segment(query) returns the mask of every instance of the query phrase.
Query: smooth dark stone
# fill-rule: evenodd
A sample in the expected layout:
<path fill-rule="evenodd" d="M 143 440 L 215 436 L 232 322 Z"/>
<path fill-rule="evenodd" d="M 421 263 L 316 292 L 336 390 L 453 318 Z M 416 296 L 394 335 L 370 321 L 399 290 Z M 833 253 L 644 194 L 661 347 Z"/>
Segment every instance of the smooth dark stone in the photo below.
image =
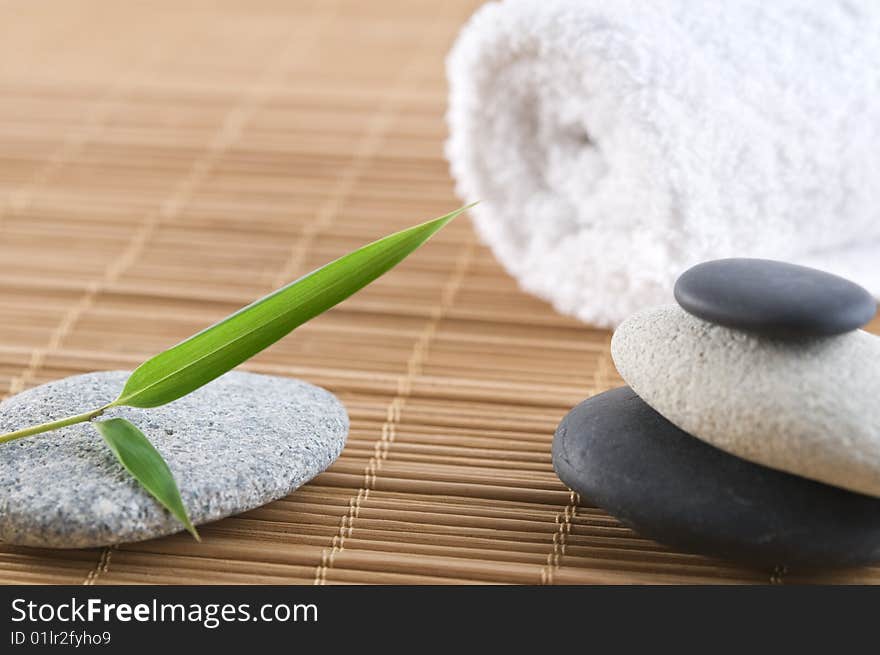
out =
<path fill-rule="evenodd" d="M 859 328 L 871 320 L 877 309 L 876 301 L 865 289 L 848 280 L 819 270 L 777 261 L 758 259 L 720 259 L 699 264 L 684 272 L 677 280 L 674 290 L 675 299 L 683 309 L 699 318 L 717 324 L 779 338 L 827 336 L 845 333 Z"/>
<path fill-rule="evenodd" d="M 731 456 L 683 432 L 647 405 L 627 386 L 596 395 L 575 407 L 559 424 L 553 444 L 553 465 L 561 480 L 585 499 L 601 507 L 644 536 L 683 550 L 743 561 L 754 565 L 810 568 L 858 565 L 880 561 L 880 500 L 771 469 Z"/>

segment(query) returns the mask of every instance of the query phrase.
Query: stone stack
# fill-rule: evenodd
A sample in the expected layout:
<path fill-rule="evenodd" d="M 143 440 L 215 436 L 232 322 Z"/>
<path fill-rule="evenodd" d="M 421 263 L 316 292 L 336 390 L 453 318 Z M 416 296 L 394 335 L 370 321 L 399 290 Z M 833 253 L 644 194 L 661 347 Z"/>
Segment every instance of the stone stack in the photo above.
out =
<path fill-rule="evenodd" d="M 804 567 L 857 565 L 880 561 L 880 338 L 860 330 L 876 313 L 876 301 L 859 285 L 821 271 L 769 260 L 727 259 L 703 263 L 682 274 L 674 288 L 678 305 L 659 307 L 632 316 L 619 327 L 612 340 L 612 357 L 627 386 L 589 398 L 573 409 L 558 426 L 553 446 L 553 464 L 562 481 L 582 496 L 609 511 L 643 535 L 685 550 L 770 566 Z"/>

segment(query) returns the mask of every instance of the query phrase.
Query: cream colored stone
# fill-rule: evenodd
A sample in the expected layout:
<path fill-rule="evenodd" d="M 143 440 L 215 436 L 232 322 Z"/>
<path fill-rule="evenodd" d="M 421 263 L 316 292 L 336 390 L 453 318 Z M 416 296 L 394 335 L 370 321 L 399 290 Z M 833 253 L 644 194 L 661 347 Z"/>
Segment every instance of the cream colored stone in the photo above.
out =
<path fill-rule="evenodd" d="M 714 325 L 689 315 L 675 304 L 642 312 L 627 319 L 614 334 L 610 348 L 619 373 L 643 400 L 681 429 L 702 440 L 744 459 L 871 496 L 880 496 L 880 338 L 860 330 L 831 338 L 786 341 L 769 339 Z"/>

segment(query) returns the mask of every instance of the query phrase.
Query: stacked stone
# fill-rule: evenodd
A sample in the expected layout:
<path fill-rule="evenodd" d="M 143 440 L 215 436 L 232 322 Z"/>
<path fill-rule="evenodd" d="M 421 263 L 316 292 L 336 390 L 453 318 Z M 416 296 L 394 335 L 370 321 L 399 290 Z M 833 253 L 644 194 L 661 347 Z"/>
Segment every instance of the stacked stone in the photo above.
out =
<path fill-rule="evenodd" d="M 678 305 L 659 307 L 632 316 L 619 327 L 612 340 L 612 357 L 627 386 L 590 397 L 572 410 L 559 425 L 553 445 L 553 464 L 559 476 L 568 486 L 646 536 L 685 550 L 770 566 L 802 567 L 859 565 L 880 561 L 880 337 L 858 330 L 874 316 L 877 303 L 864 289 L 845 279 L 816 270 L 768 260 L 728 259 L 702 263 L 681 275 L 674 290 Z"/>

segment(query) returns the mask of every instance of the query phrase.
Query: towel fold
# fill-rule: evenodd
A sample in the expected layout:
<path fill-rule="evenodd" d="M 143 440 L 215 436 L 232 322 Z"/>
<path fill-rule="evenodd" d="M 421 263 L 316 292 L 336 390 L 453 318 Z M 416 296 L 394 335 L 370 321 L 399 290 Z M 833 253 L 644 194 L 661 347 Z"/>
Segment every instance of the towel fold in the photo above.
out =
<path fill-rule="evenodd" d="M 467 201 L 482 201 L 472 212 L 481 237 L 523 288 L 553 302 L 558 310 L 599 326 L 614 326 L 642 306 L 669 302 L 676 275 L 699 261 L 729 256 L 773 258 L 809 265 L 843 275 L 880 295 L 880 2 L 835 0 L 807 3 L 797 0 L 739 0 L 730 2 L 562 0 L 506 0 L 485 5 L 466 23 L 446 63 L 450 86 L 448 157 L 459 194 Z"/>

